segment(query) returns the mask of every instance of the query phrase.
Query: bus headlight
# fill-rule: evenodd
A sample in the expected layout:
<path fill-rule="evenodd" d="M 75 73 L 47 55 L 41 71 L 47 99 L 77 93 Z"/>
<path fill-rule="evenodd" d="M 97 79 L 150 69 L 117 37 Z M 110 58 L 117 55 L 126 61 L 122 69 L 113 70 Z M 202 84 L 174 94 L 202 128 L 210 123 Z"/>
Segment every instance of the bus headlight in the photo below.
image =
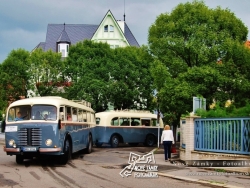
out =
<path fill-rule="evenodd" d="M 45 142 L 46 146 L 51 146 L 52 144 L 52 140 L 51 139 L 47 139 Z"/>
<path fill-rule="evenodd" d="M 15 143 L 16 142 L 12 139 L 10 140 L 9 141 L 9 146 L 13 146 Z"/>

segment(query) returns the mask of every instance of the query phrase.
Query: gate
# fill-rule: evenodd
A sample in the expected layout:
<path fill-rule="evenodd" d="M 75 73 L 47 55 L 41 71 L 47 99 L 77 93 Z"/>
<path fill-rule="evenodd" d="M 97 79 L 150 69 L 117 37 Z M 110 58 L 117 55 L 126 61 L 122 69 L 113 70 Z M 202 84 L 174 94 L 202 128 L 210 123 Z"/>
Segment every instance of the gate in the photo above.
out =
<path fill-rule="evenodd" d="M 244 154 L 250 154 L 250 118 L 199 118 L 194 120 L 194 149 L 198 151 L 221 152 L 225 153 Z"/>

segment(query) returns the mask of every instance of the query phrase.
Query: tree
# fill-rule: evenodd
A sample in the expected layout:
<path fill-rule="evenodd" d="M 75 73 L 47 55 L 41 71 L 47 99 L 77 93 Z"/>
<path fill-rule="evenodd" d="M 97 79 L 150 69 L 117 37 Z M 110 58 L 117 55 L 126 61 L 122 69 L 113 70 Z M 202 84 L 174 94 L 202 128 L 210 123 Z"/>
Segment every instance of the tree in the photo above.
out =
<path fill-rule="evenodd" d="M 76 45 L 72 45 L 69 50 L 69 55 L 67 59 L 66 65 L 65 74 L 72 84 L 67 90 L 67 98 L 71 99 L 86 100 L 91 102 L 93 108 L 97 111 L 102 111 L 106 109 L 109 101 L 110 101 L 109 80 L 109 70 L 107 66 L 111 61 L 112 56 L 112 52 L 108 44 L 104 43 L 95 43 L 86 39 L 85 41 L 77 43 Z"/>
<path fill-rule="evenodd" d="M 30 77 L 30 75 L 28 71 L 30 66 L 29 56 L 29 52 L 23 49 L 18 49 L 16 50 L 12 50 L 8 56 L 4 61 L 1 66 L 1 73 L 0 77 L 1 89 L 1 97 L 3 101 L 7 102 L 11 102 L 17 100 L 18 100 L 22 97 L 27 97 L 29 86 L 28 81 Z"/>
<path fill-rule="evenodd" d="M 45 52 L 41 49 L 39 48 L 31 53 L 30 57 L 31 65 L 29 69 L 28 69 L 32 78 L 29 81 L 31 89 L 32 87 L 32 92 L 29 94 L 32 95 L 47 96 L 58 95 L 62 96 L 64 95 L 64 91 L 65 83 L 67 83 L 64 78 L 63 73 L 65 66 L 64 67 L 64 62 L 61 58 L 61 54 L 57 53 L 54 52 L 50 50 Z M 61 87 L 61 92 L 60 90 Z"/>
<path fill-rule="evenodd" d="M 244 48 L 243 44 L 246 40 L 248 30 L 241 20 L 235 17 L 235 15 L 227 9 L 222 9 L 219 7 L 211 9 L 206 6 L 203 1 L 194 1 L 178 5 L 172 12 L 159 15 L 154 23 L 149 29 L 149 36 L 148 38 L 150 50 L 155 59 L 151 71 L 154 78 L 154 82 L 158 92 L 158 96 L 161 102 L 160 106 L 166 117 L 168 122 L 174 122 L 178 125 L 181 114 L 192 111 L 192 97 L 200 95 L 206 98 L 209 105 L 214 99 L 223 102 L 229 99 L 240 101 L 239 104 L 248 97 L 245 95 L 249 90 L 249 76 L 245 73 L 249 71 L 249 53 Z M 243 92 L 244 98 L 239 94 L 236 93 L 239 91 Z M 246 70 L 241 70 L 242 66 Z M 240 85 L 240 82 L 245 84 Z"/>
<path fill-rule="evenodd" d="M 0 64 L 0 121 L 1 121 L 3 117 L 2 118 L 2 114 L 5 114 L 6 113 L 6 109 L 8 105 L 8 100 L 7 96 L 6 91 L 4 88 L 4 84 L 2 78 L 3 80 L 4 72 L 2 68 L 2 64 Z"/>
<path fill-rule="evenodd" d="M 112 91 L 111 95 L 114 102 L 114 106 L 118 109 L 128 109 L 132 108 L 137 109 L 148 109 L 152 110 L 154 107 L 152 102 L 153 98 L 153 81 L 149 71 L 150 65 L 152 58 L 149 54 L 146 46 L 142 46 L 141 48 L 131 47 L 122 48 L 118 48 L 114 50 L 114 59 L 113 70 L 109 73 L 112 79 L 110 80 L 111 84 L 110 88 Z"/>
<path fill-rule="evenodd" d="M 124 48 L 111 49 L 107 43 L 97 43 L 86 40 L 75 45 L 70 47 L 65 74 L 72 83 L 71 87 L 67 88 L 68 98 L 73 99 L 87 100 L 92 103 L 94 109 L 98 112 L 107 110 L 109 103 L 113 104 L 116 109 L 147 108 L 151 105 L 150 103 L 152 96 L 152 80 L 149 71 L 149 63 L 150 59 L 145 47 L 143 48 L 128 47 Z"/>

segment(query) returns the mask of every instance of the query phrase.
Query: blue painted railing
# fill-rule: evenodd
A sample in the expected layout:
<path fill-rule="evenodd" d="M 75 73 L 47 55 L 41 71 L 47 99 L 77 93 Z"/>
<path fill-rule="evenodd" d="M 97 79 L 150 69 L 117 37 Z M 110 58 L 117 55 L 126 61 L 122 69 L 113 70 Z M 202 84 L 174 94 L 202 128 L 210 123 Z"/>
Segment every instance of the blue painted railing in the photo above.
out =
<path fill-rule="evenodd" d="M 203 151 L 218 152 L 240 154 L 250 154 L 250 118 L 199 118 L 194 120 L 194 136 L 195 134 L 194 143 L 194 149 L 198 151 Z"/>

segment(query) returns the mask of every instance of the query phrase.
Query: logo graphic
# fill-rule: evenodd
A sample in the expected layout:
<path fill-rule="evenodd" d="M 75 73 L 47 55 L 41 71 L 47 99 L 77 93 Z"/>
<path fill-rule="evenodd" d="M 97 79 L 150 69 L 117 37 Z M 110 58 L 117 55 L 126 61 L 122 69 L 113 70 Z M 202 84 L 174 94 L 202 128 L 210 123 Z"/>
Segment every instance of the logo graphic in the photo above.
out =
<path fill-rule="evenodd" d="M 132 152 L 130 152 L 130 154 L 128 163 L 129 165 L 124 168 L 120 173 L 120 174 L 123 178 L 125 177 L 132 176 L 133 171 L 134 173 L 134 177 L 137 178 L 157 178 L 158 176 L 157 171 L 158 173 L 158 167 L 157 165 L 153 165 L 151 164 L 155 164 L 155 160 L 154 155 L 153 153 L 149 153 L 145 155 L 139 155 Z"/>

